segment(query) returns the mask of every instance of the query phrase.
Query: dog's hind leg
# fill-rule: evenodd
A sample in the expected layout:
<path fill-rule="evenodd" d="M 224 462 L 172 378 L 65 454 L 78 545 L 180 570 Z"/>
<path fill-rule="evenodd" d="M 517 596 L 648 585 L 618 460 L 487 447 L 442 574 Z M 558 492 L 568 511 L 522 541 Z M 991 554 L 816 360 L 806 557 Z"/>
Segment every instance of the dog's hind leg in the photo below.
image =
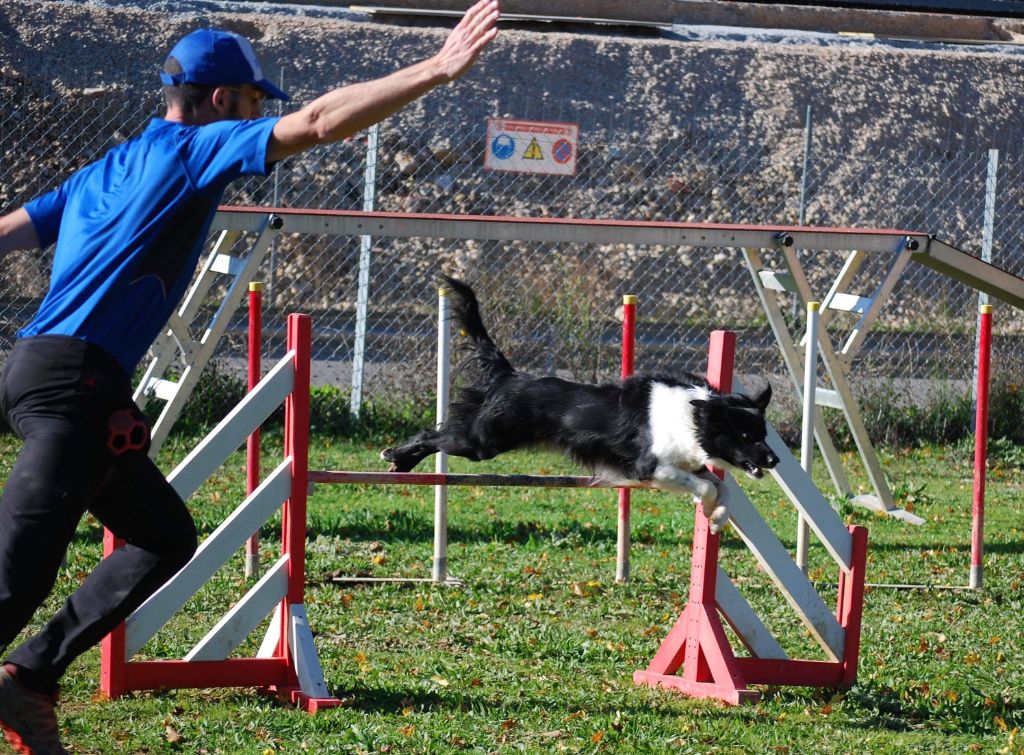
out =
<path fill-rule="evenodd" d="M 380 452 L 381 458 L 389 463 L 388 471 L 395 472 L 407 472 L 415 468 L 424 458 L 440 451 L 439 443 L 444 436 L 437 430 L 425 430 L 412 437 L 400 446 L 386 448 Z"/>

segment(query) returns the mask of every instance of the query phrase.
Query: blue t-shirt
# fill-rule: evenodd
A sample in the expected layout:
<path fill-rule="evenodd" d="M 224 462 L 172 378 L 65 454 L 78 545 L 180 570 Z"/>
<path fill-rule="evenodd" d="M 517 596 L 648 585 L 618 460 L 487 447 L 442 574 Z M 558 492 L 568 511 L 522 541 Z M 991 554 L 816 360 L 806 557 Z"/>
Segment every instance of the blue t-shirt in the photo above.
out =
<path fill-rule="evenodd" d="M 191 279 L 223 191 L 231 180 L 243 175 L 267 175 L 266 149 L 276 118 L 239 121 L 222 121 L 202 126 L 189 126 L 154 118 L 141 135 L 110 150 L 104 157 L 76 172 L 57 189 L 25 205 L 43 248 L 56 242 L 50 288 L 33 320 L 17 334 L 21 337 L 49 334 L 76 337 L 101 347 L 116 358 L 129 376 L 168 320 Z"/>

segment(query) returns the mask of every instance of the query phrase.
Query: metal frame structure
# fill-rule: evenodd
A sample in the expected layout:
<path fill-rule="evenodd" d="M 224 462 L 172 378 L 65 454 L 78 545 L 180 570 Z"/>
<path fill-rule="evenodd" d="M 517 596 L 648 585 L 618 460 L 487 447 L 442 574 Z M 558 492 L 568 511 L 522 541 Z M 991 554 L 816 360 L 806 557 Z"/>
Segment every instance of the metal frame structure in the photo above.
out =
<path fill-rule="evenodd" d="M 788 331 L 780 297 L 785 291 L 796 295 L 802 303 L 821 299 L 823 326 L 835 311 L 859 315 L 844 343 L 837 349 L 826 335 L 819 338 L 819 352 L 833 388 L 816 390 L 815 437 L 835 487 L 841 495 L 852 496 L 852 487 L 818 410 L 823 406 L 841 410 L 854 438 L 880 508 L 891 513 L 898 513 L 850 387 L 850 367 L 872 325 L 877 319 L 904 270 L 913 261 L 1024 310 L 1024 280 L 925 233 L 912 231 L 792 226 L 500 217 L 243 207 L 222 207 L 214 219 L 213 229 L 222 232 L 209 259 L 164 336 L 154 346 L 155 357 L 135 393 L 140 403 L 153 396 L 168 400 L 153 430 L 155 453 L 191 391 L 276 232 L 369 237 L 418 237 L 575 243 L 653 245 L 741 249 L 798 398 L 802 395 L 804 368 L 797 337 Z M 798 252 L 849 252 L 829 291 L 822 298 L 813 295 Z M 193 337 L 189 327 L 218 272 L 235 276 L 225 298 L 201 338 Z M 886 255 L 890 263 L 871 295 L 859 296 L 846 290 L 868 255 Z M 257 234 L 249 251 L 239 259 L 226 255 L 241 232 Z M 761 252 L 769 249 L 781 253 L 786 270 L 768 271 Z M 177 383 L 163 379 L 177 353 L 185 366 Z"/>
<path fill-rule="evenodd" d="M 212 356 L 234 313 L 243 299 L 281 224 L 273 214 L 265 214 L 251 231 L 257 235 L 249 249 L 237 257 L 230 254 L 241 233 L 237 230 L 225 230 L 220 233 L 198 276 L 176 312 L 171 317 L 167 329 L 154 343 L 151 349 L 152 357 L 134 393 L 134 400 L 141 409 L 154 397 L 165 402 L 160 414 L 152 426 L 150 456 L 155 457 L 196 385 L 203 370 Z M 211 289 L 224 276 L 228 277 L 227 292 L 201 335 L 195 331 L 203 304 Z M 171 378 L 171 373 L 177 373 L 177 379 Z"/>

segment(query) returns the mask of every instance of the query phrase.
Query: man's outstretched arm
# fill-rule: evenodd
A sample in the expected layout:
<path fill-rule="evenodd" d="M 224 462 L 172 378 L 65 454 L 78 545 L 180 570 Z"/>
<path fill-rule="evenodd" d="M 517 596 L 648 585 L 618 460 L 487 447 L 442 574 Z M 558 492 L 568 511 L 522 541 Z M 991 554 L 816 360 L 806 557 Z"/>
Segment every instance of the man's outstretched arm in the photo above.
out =
<path fill-rule="evenodd" d="M 468 71 L 482 51 L 497 34 L 497 23 L 500 13 L 500 0 L 478 0 L 466 13 L 451 33 L 440 51 L 432 57 L 379 79 L 350 85 L 333 90 L 311 102 L 300 110 L 282 117 L 275 126 L 268 146 L 267 161 L 273 162 L 316 145 L 340 140 L 382 120 L 437 86 L 456 80 Z"/>
<path fill-rule="evenodd" d="M 9 252 L 17 250 L 28 250 L 38 248 L 40 244 L 36 230 L 26 209 L 22 208 L 5 215 L 0 216 L 0 260 Z"/>

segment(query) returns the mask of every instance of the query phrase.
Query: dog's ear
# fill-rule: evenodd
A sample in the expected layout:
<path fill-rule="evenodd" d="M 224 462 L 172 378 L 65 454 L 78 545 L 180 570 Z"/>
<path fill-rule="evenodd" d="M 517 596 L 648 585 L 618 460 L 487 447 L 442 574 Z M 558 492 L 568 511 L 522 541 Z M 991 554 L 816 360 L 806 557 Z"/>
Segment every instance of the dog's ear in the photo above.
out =
<path fill-rule="evenodd" d="M 751 397 L 751 399 L 761 414 L 764 414 L 772 395 L 772 390 L 770 382 L 766 381 L 765 388 L 759 393 Z"/>

